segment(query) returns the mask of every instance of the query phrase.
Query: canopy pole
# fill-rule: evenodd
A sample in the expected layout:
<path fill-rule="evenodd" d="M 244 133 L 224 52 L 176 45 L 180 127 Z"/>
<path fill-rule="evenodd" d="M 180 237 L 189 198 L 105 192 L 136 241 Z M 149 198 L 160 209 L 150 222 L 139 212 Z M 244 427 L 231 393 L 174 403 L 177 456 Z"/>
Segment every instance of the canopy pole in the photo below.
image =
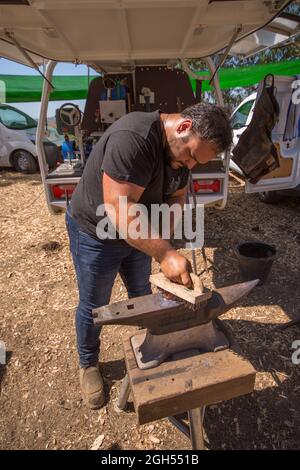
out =
<path fill-rule="evenodd" d="M 210 80 L 209 85 L 211 85 L 212 81 L 213 81 L 216 74 L 220 68 L 221 68 L 225 61 L 228 56 L 232 46 L 237 38 L 237 37 L 242 30 L 242 25 L 237 25 L 234 32 L 232 37 L 222 57 L 221 57 L 220 61 L 215 70 Z"/>
<path fill-rule="evenodd" d="M 44 79 L 44 80 L 48 81 L 48 80 L 45 75 L 41 72 L 38 66 L 33 60 L 27 52 L 19 43 L 16 39 L 13 32 L 11 32 L 5 31 L 5 34 L 8 39 L 12 41 L 17 48 L 26 59 L 31 65 Z M 53 89 L 54 87 L 49 80 L 49 84 Z"/>
<path fill-rule="evenodd" d="M 217 71 L 216 72 L 216 67 L 211 57 L 209 56 L 204 59 L 204 60 L 207 64 L 212 78 L 212 83 L 216 96 L 216 98 L 218 105 L 224 107 L 224 100 L 219 81 L 219 77 Z"/>
<path fill-rule="evenodd" d="M 46 180 L 48 173 L 48 166 L 46 161 L 46 157 L 43 143 L 44 135 L 44 131 L 47 118 L 47 113 L 50 94 L 52 90 L 51 81 L 53 74 L 54 69 L 57 63 L 56 61 L 49 61 L 46 68 L 46 74 L 43 86 L 41 101 L 41 106 L 36 135 L 36 146 L 41 177 L 45 192 L 47 205 L 51 213 L 55 212 L 50 202 L 50 190 L 49 185 L 46 184 Z"/>
<path fill-rule="evenodd" d="M 212 78 L 213 85 L 216 96 L 217 104 L 223 107 L 225 106 L 224 100 L 219 80 L 219 75 L 216 69 L 216 67 L 211 57 L 208 57 L 203 60 L 205 60 L 209 68 Z M 223 198 L 220 205 L 220 209 L 224 209 L 226 205 L 227 201 L 228 194 L 229 172 L 230 155 L 230 151 L 226 151 L 224 155 L 225 178 L 223 180 Z"/>
<path fill-rule="evenodd" d="M 208 77 L 205 75 L 198 75 L 190 68 L 185 59 L 181 58 L 183 59 L 180 59 L 183 69 L 186 73 L 189 76 L 195 79 L 200 81 L 207 80 L 208 80 Z"/>

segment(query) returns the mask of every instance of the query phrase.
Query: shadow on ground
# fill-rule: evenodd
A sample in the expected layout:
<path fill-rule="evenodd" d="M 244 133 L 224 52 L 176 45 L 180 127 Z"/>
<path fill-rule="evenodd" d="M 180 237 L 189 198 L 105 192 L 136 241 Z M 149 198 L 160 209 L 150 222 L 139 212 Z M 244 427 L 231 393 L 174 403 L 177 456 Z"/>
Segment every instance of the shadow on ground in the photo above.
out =
<path fill-rule="evenodd" d="M 7 369 L 8 366 L 11 358 L 13 354 L 11 351 L 6 351 L 6 363 L 4 364 L 0 364 L 0 394 L 1 392 L 1 384 L 5 377 Z"/>
<path fill-rule="evenodd" d="M 39 173 L 31 174 L 25 174 L 19 173 L 14 170 L 10 168 L 11 169 L 5 169 L 0 170 L 0 188 L 3 187 L 7 187 L 19 182 L 26 182 L 30 181 L 32 186 L 36 186 L 41 184 L 41 178 Z"/>

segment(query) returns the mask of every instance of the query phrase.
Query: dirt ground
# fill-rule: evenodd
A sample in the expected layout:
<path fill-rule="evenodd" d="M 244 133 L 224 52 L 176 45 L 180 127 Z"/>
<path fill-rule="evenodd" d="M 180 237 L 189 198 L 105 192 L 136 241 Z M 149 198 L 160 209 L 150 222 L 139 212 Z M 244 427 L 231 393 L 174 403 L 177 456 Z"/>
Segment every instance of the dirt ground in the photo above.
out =
<path fill-rule="evenodd" d="M 190 442 L 165 419 L 142 426 L 137 425 L 134 411 L 118 414 L 114 408 L 124 370 L 121 337 L 130 330 L 125 327 L 104 327 L 102 334 L 101 366 L 106 383 L 107 403 L 101 410 L 89 411 L 82 402 L 78 382 L 78 368 L 74 329 L 74 312 L 77 301 L 77 291 L 64 222 L 64 215 L 51 216 L 47 209 L 39 175 L 23 175 L 3 170 L 0 174 L 1 228 L 0 232 L 1 276 L 0 291 L 1 295 L 0 340 L 4 341 L 7 349 L 7 365 L 0 368 L 0 449 L 89 449 L 99 437 L 95 446 L 101 449 L 190 449 Z M 235 179 L 231 179 L 228 205 L 224 211 L 206 209 L 205 232 L 209 269 L 203 276 L 204 285 L 220 287 L 240 280 L 233 248 L 239 240 L 257 239 L 275 244 L 279 253 L 267 285 L 258 288 L 223 317 L 237 340 L 244 354 L 251 362 L 257 371 L 255 390 L 252 394 L 208 407 L 205 416 L 206 440 L 210 449 L 298 449 L 300 440 L 300 367 L 291 362 L 293 340 L 300 340 L 299 325 L 281 331 L 277 326 L 300 316 L 300 203 L 295 199 L 287 199 L 274 206 L 262 204 L 255 195 L 244 195 L 244 189 Z M 127 293 L 119 278 L 114 285 L 112 301 L 124 299 Z M 198 255 L 199 271 L 204 268 L 203 258 Z"/>

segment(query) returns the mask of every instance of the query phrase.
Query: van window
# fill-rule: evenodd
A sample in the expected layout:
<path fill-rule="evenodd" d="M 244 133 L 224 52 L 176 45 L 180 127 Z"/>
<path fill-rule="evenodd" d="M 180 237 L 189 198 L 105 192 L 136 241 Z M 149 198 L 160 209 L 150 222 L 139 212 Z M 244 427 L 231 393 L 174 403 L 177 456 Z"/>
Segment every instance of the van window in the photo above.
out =
<path fill-rule="evenodd" d="M 247 102 L 238 109 L 234 114 L 231 119 L 231 125 L 232 129 L 239 129 L 245 127 L 247 120 L 249 114 L 255 100 L 252 100 Z"/>
<path fill-rule="evenodd" d="M 0 106 L 0 122 L 10 129 L 21 130 L 32 128 L 37 126 L 37 122 L 26 114 L 18 110 L 8 106 Z"/>

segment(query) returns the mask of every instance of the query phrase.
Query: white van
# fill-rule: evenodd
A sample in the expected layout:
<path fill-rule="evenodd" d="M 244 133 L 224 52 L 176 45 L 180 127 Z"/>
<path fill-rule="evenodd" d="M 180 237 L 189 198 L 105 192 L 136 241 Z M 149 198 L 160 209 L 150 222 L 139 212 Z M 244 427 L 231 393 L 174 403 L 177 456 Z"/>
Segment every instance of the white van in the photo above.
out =
<path fill-rule="evenodd" d="M 254 184 L 246 182 L 246 192 L 251 193 L 258 192 L 261 200 L 268 203 L 278 202 L 284 195 L 296 196 L 300 196 L 300 100 L 295 98 L 299 97 L 299 86 L 300 82 L 296 82 L 297 77 L 291 77 L 275 76 L 275 82 L 276 96 L 280 109 L 279 119 L 272 133 L 272 139 L 278 150 L 279 155 L 280 167 L 263 177 L 258 183 Z M 234 135 L 233 144 L 236 145 L 241 135 L 245 130 L 251 121 L 254 108 L 259 92 L 252 94 L 248 97 L 236 108 L 231 117 L 231 121 Z M 242 170 L 230 159 L 230 169 L 243 175 Z"/>
<path fill-rule="evenodd" d="M 36 139 L 37 121 L 25 113 L 7 104 L 0 104 L 0 167 L 13 167 L 18 171 L 25 173 L 35 173 L 38 169 L 38 160 L 36 148 Z M 47 157 L 47 161 L 50 167 L 55 167 L 57 159 L 57 149 L 56 145 L 44 138 L 44 144 Z"/>

